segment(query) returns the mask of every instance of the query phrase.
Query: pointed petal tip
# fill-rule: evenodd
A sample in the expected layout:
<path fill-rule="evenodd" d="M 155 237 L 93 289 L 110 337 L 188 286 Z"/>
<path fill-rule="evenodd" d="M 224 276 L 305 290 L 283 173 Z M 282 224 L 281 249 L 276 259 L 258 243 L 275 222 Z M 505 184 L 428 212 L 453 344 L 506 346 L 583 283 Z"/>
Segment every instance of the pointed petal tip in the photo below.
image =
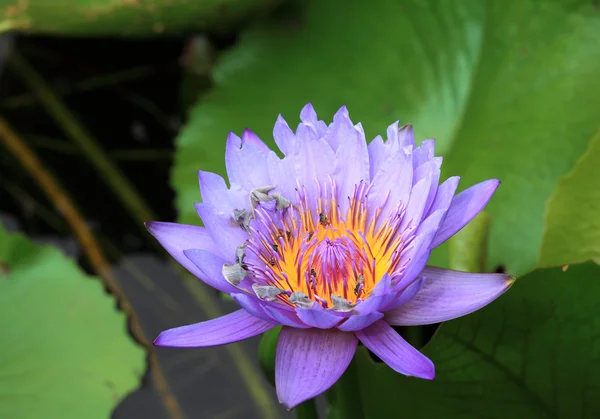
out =
<path fill-rule="evenodd" d="M 163 346 L 161 336 L 162 336 L 162 332 L 154 339 L 153 344 L 153 346 L 157 346 L 158 347 Z"/>

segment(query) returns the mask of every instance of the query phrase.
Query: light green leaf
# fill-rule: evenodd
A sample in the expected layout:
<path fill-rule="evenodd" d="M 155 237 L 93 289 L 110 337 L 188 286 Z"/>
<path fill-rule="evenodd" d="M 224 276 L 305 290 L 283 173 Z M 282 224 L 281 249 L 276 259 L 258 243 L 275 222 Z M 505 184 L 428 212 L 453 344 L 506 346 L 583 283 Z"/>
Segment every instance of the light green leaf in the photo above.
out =
<path fill-rule="evenodd" d="M 544 233 L 539 264 L 541 266 L 556 266 L 593 260 L 600 265 L 600 131 L 590 143 L 589 148 L 577 163 L 571 172 L 561 178 L 555 191 L 547 203 L 546 228 Z"/>
<path fill-rule="evenodd" d="M 461 188 L 489 178 L 499 178 L 503 183 L 487 208 L 494 221 L 490 233 L 489 266 L 505 265 L 511 274 L 520 275 L 536 266 L 544 223 L 544 206 L 559 176 L 568 172 L 600 125 L 596 110 L 600 108 L 600 15 L 590 1 L 524 0 L 518 2 L 467 0 L 425 0 L 368 2 L 358 0 L 316 1 L 306 1 L 306 8 L 292 12 L 293 18 L 259 26 L 245 32 L 236 47 L 225 57 L 214 75 L 217 87 L 194 108 L 189 123 L 179 138 L 173 180 L 181 222 L 198 223 L 192 204 L 199 199 L 195 170 L 200 169 L 224 173 L 224 146 L 227 132 L 252 128 L 272 146 L 271 133 L 277 114 L 282 113 L 294 127 L 300 108 L 310 100 L 323 118 L 329 121 L 340 106 L 346 104 L 355 122 L 362 121 L 369 137 L 385 132 L 386 126 L 397 119 L 414 124 L 418 139 L 436 137 L 437 152 L 445 155 L 445 175 L 462 175 Z M 445 254 L 433 260 L 444 264 Z"/>
<path fill-rule="evenodd" d="M 600 418 L 600 400 L 595 396 L 600 385 L 600 322 L 595 314 L 598 310 L 597 297 L 600 293 L 600 267 L 592 264 L 572 266 L 566 273 L 558 268 L 537 270 L 518 280 L 510 291 L 482 310 L 468 316 L 443 324 L 434 339 L 424 350 L 436 366 L 436 380 L 429 381 L 406 377 L 396 373 L 383 364 L 374 365 L 365 349 L 356 354 L 359 370 L 360 395 L 367 418 L 409 417 L 413 419 L 427 419 L 439 417 L 470 419 L 541 418 Z"/>
<path fill-rule="evenodd" d="M 115 300 L 106 294 L 100 281 L 85 274 L 74 263 L 53 247 L 36 245 L 20 234 L 8 234 L 0 224 L 0 328 L 2 332 L 2 344 L 0 348 L 0 417 L 26 419 L 52 418 L 71 419 L 106 419 L 122 398 L 138 386 L 145 368 L 145 351 L 132 341 L 128 334 L 125 315 L 117 310 Z"/>
<path fill-rule="evenodd" d="M 266 10 L 277 4 L 281 0 L 185 0 L 181 1 L 165 0 L 0 0 L 0 32 L 14 30 L 32 33 L 89 36 L 107 35 L 128 36 L 149 36 L 165 34 L 179 34 L 198 30 L 220 32 L 231 30 L 232 26 L 247 18 L 252 14 Z"/>

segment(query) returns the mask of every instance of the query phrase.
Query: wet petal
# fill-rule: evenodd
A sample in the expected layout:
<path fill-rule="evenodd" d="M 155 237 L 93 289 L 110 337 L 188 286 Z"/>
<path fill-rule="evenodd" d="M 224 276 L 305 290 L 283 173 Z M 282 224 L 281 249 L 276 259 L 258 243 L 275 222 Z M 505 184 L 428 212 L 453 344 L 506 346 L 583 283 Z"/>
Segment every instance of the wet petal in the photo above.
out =
<path fill-rule="evenodd" d="M 473 273 L 461 272 L 432 267 L 428 267 L 423 270 L 422 274 L 425 278 L 419 292 L 405 304 L 401 305 L 394 309 L 386 312 L 386 321 L 391 324 L 409 326 L 437 323 L 463 316 L 479 309 L 493 301 L 508 289 L 512 284 L 514 279 L 508 275 L 492 273 Z"/>
<path fill-rule="evenodd" d="M 367 328 L 354 332 L 361 342 L 384 362 L 394 370 L 408 376 L 413 376 L 432 380 L 435 376 L 434 363 L 407 342 L 390 326 L 384 320 L 380 320 Z"/>
<path fill-rule="evenodd" d="M 354 355 L 358 341 L 354 334 L 342 332 L 335 329 L 324 330 L 320 329 L 299 329 L 283 327 L 280 333 L 276 350 L 275 380 L 278 399 L 286 408 L 290 409 L 305 401 L 322 393 L 331 387 L 341 376 L 347 368 Z"/>
<path fill-rule="evenodd" d="M 262 333 L 276 326 L 275 323 L 266 322 L 251 315 L 244 310 L 239 310 L 221 317 L 203 322 L 175 328 L 164 331 L 155 339 L 154 345 L 168 347 L 204 347 L 220 345 L 239 341 Z"/>
<path fill-rule="evenodd" d="M 469 188 L 456 195 L 452 200 L 445 220 L 437 234 L 433 243 L 434 248 L 445 241 L 465 226 L 469 222 L 485 207 L 500 183 L 497 179 L 492 179 L 480 183 Z"/>

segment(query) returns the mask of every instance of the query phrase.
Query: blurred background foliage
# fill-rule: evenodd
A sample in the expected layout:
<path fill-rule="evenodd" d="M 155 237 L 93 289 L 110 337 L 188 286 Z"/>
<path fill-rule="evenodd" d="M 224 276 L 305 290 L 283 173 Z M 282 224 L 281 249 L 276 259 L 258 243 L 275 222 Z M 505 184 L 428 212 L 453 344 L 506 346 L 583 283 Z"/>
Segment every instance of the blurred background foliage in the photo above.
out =
<path fill-rule="evenodd" d="M 434 327 L 399 330 L 437 363 L 437 380 L 428 382 L 396 375 L 361 348 L 350 371 L 329 393 L 321 416 L 331 418 L 444 417 L 459 418 L 599 418 L 600 326 L 598 319 L 600 237 L 600 8 L 597 0 L 457 0 L 327 0 L 0 0 L 0 217 L 0 322 L 6 343 L 0 351 L 0 418 L 187 418 L 273 418 L 294 416 L 277 405 L 271 382 L 275 330 L 259 340 L 212 349 L 171 351 L 149 345 L 161 329 L 215 317 L 235 307 L 175 267 L 144 231 L 143 222 L 154 219 L 199 223 L 192 206 L 199 199 L 196 170 L 223 172 L 226 133 L 251 128 L 273 147 L 271 129 L 279 112 L 294 126 L 301 107 L 310 101 L 326 121 L 344 104 L 355 122 L 362 122 L 370 140 L 395 120 L 414 125 L 417 139 L 436 138 L 436 150 L 444 156 L 443 175 L 461 175 L 461 188 L 491 177 L 503 182 L 483 216 L 434 253 L 430 264 L 465 270 L 505 271 L 519 278 L 509 293 L 478 313 Z"/>

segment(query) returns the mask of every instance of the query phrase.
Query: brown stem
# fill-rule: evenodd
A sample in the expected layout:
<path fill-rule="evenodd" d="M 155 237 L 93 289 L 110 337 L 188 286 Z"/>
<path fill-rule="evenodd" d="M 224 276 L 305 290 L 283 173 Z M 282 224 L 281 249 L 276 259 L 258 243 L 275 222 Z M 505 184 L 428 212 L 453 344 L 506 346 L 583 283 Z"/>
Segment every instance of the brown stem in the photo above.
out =
<path fill-rule="evenodd" d="M 122 311 L 126 314 L 129 321 L 132 334 L 136 341 L 147 350 L 150 370 L 155 385 L 159 392 L 166 410 L 172 419 L 184 419 L 184 414 L 176 399 L 169 390 L 168 384 L 160 366 L 158 358 L 153 346 L 146 337 L 135 312 L 123 293 L 111 271 L 110 266 L 103 254 L 98 243 L 88 228 L 84 219 L 78 211 L 67 193 L 62 188 L 33 152 L 19 137 L 5 120 L 0 115 L 0 140 L 27 170 L 54 205 L 58 213 L 62 214 L 80 243 L 83 251 L 95 271 L 103 280 L 106 287 L 119 303 Z"/>

